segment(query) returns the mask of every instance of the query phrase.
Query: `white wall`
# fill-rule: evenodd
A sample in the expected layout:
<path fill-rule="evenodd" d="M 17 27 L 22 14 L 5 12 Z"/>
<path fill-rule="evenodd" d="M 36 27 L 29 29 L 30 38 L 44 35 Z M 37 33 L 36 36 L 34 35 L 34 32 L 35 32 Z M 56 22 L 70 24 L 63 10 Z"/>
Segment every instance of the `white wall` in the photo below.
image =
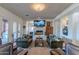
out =
<path fill-rule="evenodd" d="M 63 19 L 60 19 L 60 37 L 65 37 L 71 39 L 73 39 L 73 29 L 74 25 L 73 24 L 72 15 L 68 15 L 70 14 L 66 15 L 66 16 L 68 19 L 68 26 L 67 24 L 68 28 L 68 35 L 66 36 L 67 35 L 63 35 L 63 31 L 62 30 L 64 26 L 64 24 L 63 20 L 66 20 L 62 18 L 64 17 L 61 18 Z"/>
<path fill-rule="evenodd" d="M 25 23 L 26 28 L 25 33 L 27 34 L 32 30 L 34 29 L 31 27 L 35 27 L 33 25 L 33 20 L 26 20 Z"/>
<path fill-rule="evenodd" d="M 54 25 L 55 30 L 54 30 L 56 35 L 61 37 L 65 37 L 69 39 L 77 39 L 75 38 L 76 34 L 76 28 L 74 27 L 76 27 L 75 23 L 76 25 L 75 21 L 77 20 L 73 19 L 73 13 L 71 14 L 67 14 L 60 18 L 59 18 L 58 22 L 57 20 L 53 22 L 55 22 Z M 68 26 L 67 24 L 68 28 L 68 35 L 63 35 L 63 31 L 62 30 L 66 21 L 65 21 L 64 17 L 67 17 L 68 19 Z"/>
<path fill-rule="evenodd" d="M 73 14 L 73 18 L 74 22 L 73 20 L 74 26 L 74 32 L 77 32 L 72 35 L 76 37 L 73 38 L 79 41 L 79 12 L 77 12 Z"/>
<path fill-rule="evenodd" d="M 53 27 L 54 35 L 55 35 L 59 37 L 60 37 L 60 20 L 55 20 L 53 21 L 54 25 L 53 23 L 54 29 Z"/>
<path fill-rule="evenodd" d="M 55 21 L 54 21 L 55 23 L 54 23 L 54 28 L 56 29 L 54 30 L 56 35 L 57 34 L 57 31 L 59 29 L 58 26 L 60 26 L 60 33 L 58 35 L 60 35 L 60 37 L 65 37 L 71 39 L 71 40 L 78 40 L 79 41 L 79 26 L 78 25 L 79 25 L 79 4 L 74 4 L 62 12 L 62 13 L 58 15 L 55 19 Z M 66 20 L 64 19 L 64 17 L 67 17 L 68 18 L 68 35 L 66 36 L 66 35 L 63 35 L 63 33 L 62 33 L 62 29 L 64 25 L 66 23 L 62 21 Z M 60 24 L 57 24 L 59 22 Z M 59 20 L 60 20 L 60 21 Z M 56 22 L 55 21 L 56 21 Z M 57 27 L 57 28 L 56 27 Z"/>
<path fill-rule="evenodd" d="M 13 27 L 13 22 L 16 22 L 17 24 L 21 24 L 21 35 L 23 32 L 22 33 L 23 29 L 23 19 L 17 16 L 11 12 L 6 9 L 2 7 L 0 7 L 0 36 L 1 38 L 2 28 L 1 30 L 2 26 L 2 21 L 3 19 L 7 19 L 8 20 L 9 28 L 9 42 L 13 41 L 12 37 Z"/>

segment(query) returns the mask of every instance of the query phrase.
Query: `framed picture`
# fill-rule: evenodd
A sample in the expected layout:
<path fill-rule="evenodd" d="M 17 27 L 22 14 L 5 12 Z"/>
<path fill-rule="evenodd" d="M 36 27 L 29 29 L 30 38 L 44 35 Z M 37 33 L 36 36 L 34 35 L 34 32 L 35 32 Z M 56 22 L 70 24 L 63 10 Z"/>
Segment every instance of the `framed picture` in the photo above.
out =
<path fill-rule="evenodd" d="M 64 26 L 63 30 L 63 34 L 67 36 L 68 34 L 68 27 L 66 26 Z"/>
<path fill-rule="evenodd" d="M 64 25 L 62 31 L 63 31 L 63 35 L 66 35 L 67 37 L 68 33 L 68 25 L 69 23 L 68 16 L 65 16 L 64 19 Z"/>

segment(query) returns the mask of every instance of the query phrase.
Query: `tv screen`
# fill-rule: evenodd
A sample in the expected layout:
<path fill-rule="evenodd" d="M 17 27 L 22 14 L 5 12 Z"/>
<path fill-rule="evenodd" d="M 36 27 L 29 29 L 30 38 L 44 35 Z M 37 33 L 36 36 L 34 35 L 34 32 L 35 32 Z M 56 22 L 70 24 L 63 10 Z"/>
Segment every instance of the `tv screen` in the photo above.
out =
<path fill-rule="evenodd" d="M 44 27 L 45 25 L 45 20 L 34 20 L 34 26 L 39 27 Z"/>

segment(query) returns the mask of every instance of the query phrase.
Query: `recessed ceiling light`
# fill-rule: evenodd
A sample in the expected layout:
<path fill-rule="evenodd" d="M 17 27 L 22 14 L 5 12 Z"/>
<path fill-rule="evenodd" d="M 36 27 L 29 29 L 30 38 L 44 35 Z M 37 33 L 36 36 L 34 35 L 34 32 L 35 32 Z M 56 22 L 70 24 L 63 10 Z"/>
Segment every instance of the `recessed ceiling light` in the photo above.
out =
<path fill-rule="evenodd" d="M 45 4 L 41 3 L 34 3 L 36 4 L 32 4 L 32 9 L 39 12 L 39 11 L 43 11 L 46 7 Z"/>

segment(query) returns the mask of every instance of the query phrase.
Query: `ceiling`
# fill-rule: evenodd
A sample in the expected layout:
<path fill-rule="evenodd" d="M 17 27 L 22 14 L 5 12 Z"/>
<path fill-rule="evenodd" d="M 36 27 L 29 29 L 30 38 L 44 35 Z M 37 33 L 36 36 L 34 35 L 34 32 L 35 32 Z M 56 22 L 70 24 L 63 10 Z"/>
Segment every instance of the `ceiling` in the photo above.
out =
<path fill-rule="evenodd" d="M 32 3 L 4 3 L 0 4 L 0 6 L 1 6 L 5 8 L 19 16 L 26 20 L 31 20 L 37 18 L 39 16 L 42 18 L 49 19 L 53 19 L 54 18 L 68 7 L 72 4 L 70 3 L 45 3 L 46 7 L 45 10 L 41 11 L 42 12 L 37 12 L 32 9 L 31 7 Z"/>

